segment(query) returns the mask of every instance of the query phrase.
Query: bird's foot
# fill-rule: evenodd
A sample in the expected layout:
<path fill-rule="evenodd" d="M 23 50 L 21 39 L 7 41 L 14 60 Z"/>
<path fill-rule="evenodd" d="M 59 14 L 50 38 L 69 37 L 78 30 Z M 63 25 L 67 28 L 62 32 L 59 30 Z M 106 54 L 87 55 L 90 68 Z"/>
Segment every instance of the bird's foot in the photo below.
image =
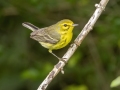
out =
<path fill-rule="evenodd" d="M 65 61 L 65 58 L 59 58 L 59 62 L 60 61 L 64 62 L 64 64 L 68 63 Z M 64 74 L 64 71 L 62 67 L 61 69 L 61 73 Z"/>
<path fill-rule="evenodd" d="M 65 58 L 58 58 L 60 62 L 61 61 L 65 63 L 64 64 L 68 63 L 65 61 Z"/>

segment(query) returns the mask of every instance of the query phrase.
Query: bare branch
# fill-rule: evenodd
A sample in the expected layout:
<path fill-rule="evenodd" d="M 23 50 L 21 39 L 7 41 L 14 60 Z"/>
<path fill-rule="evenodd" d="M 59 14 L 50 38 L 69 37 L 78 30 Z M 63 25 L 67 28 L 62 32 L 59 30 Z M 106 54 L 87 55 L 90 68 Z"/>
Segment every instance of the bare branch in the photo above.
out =
<path fill-rule="evenodd" d="M 105 8 L 109 0 L 101 0 L 99 4 L 95 4 L 96 9 L 92 16 L 81 32 L 75 40 L 73 44 L 71 44 L 70 48 L 68 50 L 62 58 L 63 58 L 67 63 L 69 59 L 80 45 L 81 44 L 83 40 L 86 36 L 92 29 L 97 20 L 101 14 L 102 12 Z M 66 64 L 62 61 L 59 61 L 58 64 L 55 65 L 53 69 L 48 75 L 38 88 L 37 90 L 45 90 L 49 84 L 53 79 L 59 72 L 60 71 L 62 70 L 65 65 Z"/>

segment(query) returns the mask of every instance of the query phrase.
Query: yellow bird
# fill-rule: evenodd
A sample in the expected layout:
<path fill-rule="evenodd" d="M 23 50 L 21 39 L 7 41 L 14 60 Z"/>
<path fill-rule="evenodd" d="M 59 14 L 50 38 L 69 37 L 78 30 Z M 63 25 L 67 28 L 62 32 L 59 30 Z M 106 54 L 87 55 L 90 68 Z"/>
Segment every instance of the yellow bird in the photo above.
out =
<path fill-rule="evenodd" d="M 44 47 L 50 50 L 49 51 L 49 52 L 59 59 L 60 60 L 62 59 L 60 58 L 56 55 L 53 53 L 52 52 L 52 50 L 55 50 L 60 49 L 64 47 L 69 44 L 72 38 L 73 34 L 73 32 L 72 31 L 75 26 L 78 26 L 78 24 L 74 24 L 71 20 L 67 19 L 64 19 L 60 21 L 55 24 L 48 27 L 43 28 L 39 28 L 30 23 L 26 22 L 22 23 L 23 26 L 33 31 L 30 36 L 30 38 L 31 38 L 37 41 Z"/>

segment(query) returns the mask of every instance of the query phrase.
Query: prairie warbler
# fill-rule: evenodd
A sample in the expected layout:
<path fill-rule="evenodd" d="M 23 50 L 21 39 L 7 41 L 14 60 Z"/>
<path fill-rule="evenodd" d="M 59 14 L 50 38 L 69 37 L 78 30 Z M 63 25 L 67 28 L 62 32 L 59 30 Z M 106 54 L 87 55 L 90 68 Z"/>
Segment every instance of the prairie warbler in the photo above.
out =
<path fill-rule="evenodd" d="M 44 47 L 50 50 L 49 51 L 49 52 L 59 59 L 60 60 L 62 59 L 60 58 L 56 55 L 53 53 L 52 52 L 52 50 L 60 49 L 66 46 L 71 40 L 73 35 L 72 31 L 74 27 L 78 25 L 79 24 L 74 24 L 71 20 L 67 19 L 64 19 L 60 21 L 55 24 L 48 27 L 43 28 L 39 28 L 30 23 L 26 22 L 25 21 L 22 25 L 27 28 L 33 31 L 30 36 L 30 38 L 31 38 L 37 41 Z"/>

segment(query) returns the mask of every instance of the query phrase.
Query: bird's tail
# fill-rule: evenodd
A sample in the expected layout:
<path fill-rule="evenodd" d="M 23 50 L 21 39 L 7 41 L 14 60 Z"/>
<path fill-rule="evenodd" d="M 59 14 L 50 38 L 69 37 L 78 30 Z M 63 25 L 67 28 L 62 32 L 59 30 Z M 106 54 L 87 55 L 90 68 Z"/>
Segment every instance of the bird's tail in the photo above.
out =
<path fill-rule="evenodd" d="M 30 23 L 26 22 L 25 22 L 21 24 L 23 25 L 23 26 L 33 31 L 40 29 L 36 26 Z"/>

